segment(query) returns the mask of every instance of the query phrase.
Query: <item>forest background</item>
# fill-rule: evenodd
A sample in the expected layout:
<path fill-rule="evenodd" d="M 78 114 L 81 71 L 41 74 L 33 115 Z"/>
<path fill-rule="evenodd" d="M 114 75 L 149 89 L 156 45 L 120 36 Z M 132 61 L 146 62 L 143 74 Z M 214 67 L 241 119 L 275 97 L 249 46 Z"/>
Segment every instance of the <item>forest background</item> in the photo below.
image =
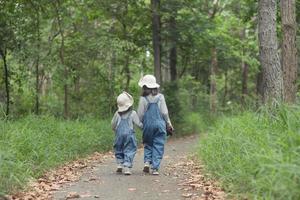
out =
<path fill-rule="evenodd" d="M 299 63 L 300 33 L 300 0 L 279 1 L 231 0 L 121 0 L 58 0 L 50 1 L 16 0 L 14 1 L 0 1 L 0 55 L 1 59 L 0 84 L 0 116 L 1 120 L 0 147 L 0 193 L 6 193 L 22 187 L 29 177 L 37 177 L 47 169 L 69 160 L 92 152 L 109 150 L 113 136 L 109 127 L 109 121 L 116 108 L 116 96 L 125 90 L 132 94 L 137 102 L 141 91 L 137 84 L 142 75 L 154 74 L 161 85 L 161 91 L 165 94 L 171 118 L 179 135 L 200 132 L 207 132 L 200 153 L 209 170 L 226 183 L 231 182 L 240 185 L 238 181 L 242 174 L 228 176 L 231 172 L 216 166 L 231 166 L 232 171 L 238 168 L 255 181 L 257 173 L 263 173 L 253 165 L 250 173 L 242 160 L 234 166 L 216 154 L 229 144 L 232 138 L 238 139 L 233 130 L 238 130 L 241 141 L 234 143 L 240 146 L 242 141 L 249 139 L 253 145 L 245 150 L 258 148 L 262 150 L 280 148 L 288 154 L 282 157 L 282 162 L 288 162 L 293 170 L 287 183 L 293 185 L 295 190 L 292 197 L 299 197 L 299 176 L 296 172 L 299 168 L 299 129 L 299 85 L 298 73 Z M 267 184 L 263 180 L 262 183 L 233 190 L 237 193 L 247 193 L 251 190 L 254 195 L 270 197 L 290 194 L 284 188 L 278 189 L 273 182 Z M 255 148 L 254 133 L 265 131 L 265 139 L 269 141 L 269 131 L 274 128 L 278 133 L 274 140 L 286 145 L 278 147 L 274 141 Z M 243 152 L 228 148 L 228 156 L 243 158 Z M 272 120 L 277 119 L 282 123 L 282 127 L 273 127 Z M 273 181 L 282 182 L 287 173 L 285 167 L 279 179 Z M 220 159 L 210 161 L 210 155 Z M 225 142 L 217 143 L 222 136 Z M 266 14 L 264 8 L 272 12 Z M 230 138 L 226 140 L 226 132 Z M 277 160 L 272 157 L 268 161 Z"/>

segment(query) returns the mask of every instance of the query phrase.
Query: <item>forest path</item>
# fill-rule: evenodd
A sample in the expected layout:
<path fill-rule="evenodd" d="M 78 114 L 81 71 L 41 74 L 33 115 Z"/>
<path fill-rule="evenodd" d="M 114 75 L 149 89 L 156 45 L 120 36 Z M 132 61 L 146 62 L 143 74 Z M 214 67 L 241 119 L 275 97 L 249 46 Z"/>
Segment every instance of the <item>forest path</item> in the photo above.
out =
<path fill-rule="evenodd" d="M 87 199 L 123 200 L 154 200 L 158 199 L 163 200 L 192 199 L 199 198 L 203 190 L 198 190 L 193 193 L 187 193 L 187 189 L 180 185 L 183 181 L 187 179 L 187 172 L 184 171 L 182 166 L 189 155 L 195 151 L 200 137 L 194 135 L 182 138 L 169 140 L 166 144 L 165 149 L 165 154 L 163 159 L 159 176 L 155 176 L 142 172 L 143 164 L 143 149 L 139 149 L 136 155 L 131 176 L 126 176 L 122 174 L 115 174 L 116 165 L 113 155 L 110 155 L 105 161 L 94 166 L 93 169 L 85 170 L 80 178 L 77 182 L 65 185 L 53 194 L 54 198 L 58 200 L 63 199 L 70 199 L 74 198 Z M 181 162 L 181 166 L 177 164 Z"/>

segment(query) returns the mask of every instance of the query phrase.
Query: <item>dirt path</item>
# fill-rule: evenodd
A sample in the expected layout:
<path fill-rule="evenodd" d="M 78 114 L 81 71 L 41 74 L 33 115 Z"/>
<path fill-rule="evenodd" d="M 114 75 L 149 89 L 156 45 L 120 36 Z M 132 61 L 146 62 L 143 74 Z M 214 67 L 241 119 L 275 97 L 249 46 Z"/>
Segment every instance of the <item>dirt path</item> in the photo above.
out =
<path fill-rule="evenodd" d="M 186 177 L 187 173 L 182 171 L 181 167 L 176 167 L 178 163 L 182 162 L 188 155 L 194 151 L 198 142 L 198 136 L 191 136 L 185 138 L 168 141 L 166 145 L 166 149 L 159 176 L 146 175 L 142 172 L 143 164 L 143 149 L 139 150 L 136 156 L 131 176 L 119 175 L 115 173 L 116 164 L 112 155 L 104 162 L 96 165 L 91 171 L 91 169 L 84 171 L 78 182 L 65 185 L 53 194 L 54 199 L 65 199 L 69 196 L 74 198 L 89 199 L 122 200 L 154 200 L 158 199 L 163 200 L 173 200 L 191 198 L 194 196 L 201 196 L 200 191 L 196 194 L 182 194 L 185 192 L 185 188 L 179 186 Z"/>

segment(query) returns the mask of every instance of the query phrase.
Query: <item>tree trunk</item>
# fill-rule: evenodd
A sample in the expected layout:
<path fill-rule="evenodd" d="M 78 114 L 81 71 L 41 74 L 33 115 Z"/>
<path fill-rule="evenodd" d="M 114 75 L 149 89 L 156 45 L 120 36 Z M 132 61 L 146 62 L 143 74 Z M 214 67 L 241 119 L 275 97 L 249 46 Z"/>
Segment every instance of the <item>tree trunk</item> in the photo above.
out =
<path fill-rule="evenodd" d="M 175 13 L 173 14 L 172 15 L 170 19 L 170 32 L 171 36 L 170 38 L 171 42 L 170 55 L 169 54 L 170 69 L 171 81 L 176 81 L 177 77 L 177 71 L 176 67 L 177 61 L 177 34 L 176 21 L 175 16 L 176 16 L 176 12 L 174 11 Z"/>
<path fill-rule="evenodd" d="M 125 91 L 129 91 L 130 79 L 131 79 L 129 65 L 129 54 L 128 52 L 125 56 L 125 60 L 124 69 L 126 78 Z"/>
<path fill-rule="evenodd" d="M 128 51 L 125 54 L 124 70 L 126 79 L 125 90 L 126 91 L 130 90 L 129 89 L 129 88 L 131 77 L 129 65 L 130 59 L 130 53 L 128 49 L 124 49 Z M 123 26 L 123 36 L 125 41 L 129 40 L 128 39 L 127 27 L 124 21 Z M 127 11 L 127 6 L 126 9 Z"/>
<path fill-rule="evenodd" d="M 273 103 L 271 104 L 277 103 L 282 101 L 283 95 L 283 85 L 282 70 L 280 64 L 278 52 L 278 47 L 276 29 L 276 13 L 277 7 L 276 0 L 259 0 L 259 21 L 258 25 L 259 35 L 259 54 L 260 62 L 262 67 L 263 79 L 263 95 L 262 99 L 264 104 Z"/>
<path fill-rule="evenodd" d="M 296 34 L 297 33 L 296 16 L 296 7 L 295 0 L 281 0 L 281 11 L 282 31 L 283 35 L 282 48 L 282 66 L 283 72 L 284 94 L 284 101 L 288 103 L 294 103 L 296 99 L 297 85 L 297 69 L 298 65 L 297 60 Z"/>
<path fill-rule="evenodd" d="M 36 19 L 37 37 L 37 44 L 36 61 L 35 65 L 36 71 L 36 97 L 35 108 L 35 112 L 38 116 L 39 112 L 40 102 L 39 100 L 40 90 L 39 71 L 40 53 L 40 9 L 38 8 L 36 12 Z"/>
<path fill-rule="evenodd" d="M 223 106 L 225 106 L 227 97 L 228 95 L 228 71 L 226 68 L 224 75 L 224 80 L 225 78 L 224 83 L 224 91 L 223 102 Z"/>
<path fill-rule="evenodd" d="M 154 74 L 156 78 L 158 83 L 161 83 L 161 47 L 160 42 L 161 44 L 160 37 L 160 0 L 151 0 L 152 14 L 152 37 L 154 56 Z"/>
<path fill-rule="evenodd" d="M 61 7 L 59 0 L 57 0 L 57 6 L 55 2 L 54 5 L 56 10 L 59 33 L 61 37 L 61 41 L 59 55 L 60 60 L 61 64 L 64 68 L 64 76 L 65 80 L 64 87 L 64 118 L 68 118 L 69 117 L 68 98 L 68 77 L 68 69 L 66 65 L 65 66 L 64 55 L 64 51 L 65 46 L 64 43 L 65 39 L 63 25 L 63 21 L 61 15 L 61 14 L 58 9 Z"/>
<path fill-rule="evenodd" d="M 248 64 L 243 61 L 242 62 L 242 98 L 241 100 L 243 105 L 245 105 L 246 101 L 246 97 L 248 94 L 248 84 L 247 86 L 248 78 Z"/>
<path fill-rule="evenodd" d="M 218 66 L 217 55 L 217 51 L 215 47 L 214 46 L 211 50 L 211 66 L 210 83 L 210 108 L 211 112 L 215 113 L 216 112 L 217 98 L 216 81 L 216 74 Z"/>
<path fill-rule="evenodd" d="M 10 102 L 10 98 L 9 81 L 9 73 L 7 64 L 6 59 L 6 51 L 4 48 L 3 52 L 1 49 L 0 53 L 3 61 L 4 69 L 4 78 L 5 82 L 6 98 L 6 116 L 10 115 L 9 114 Z"/>
<path fill-rule="evenodd" d="M 116 49 L 112 48 L 110 64 L 109 65 L 109 114 L 112 115 L 113 113 L 115 102 L 115 89 L 114 91 L 115 83 L 115 74 L 116 56 L 115 50 Z M 112 35 L 115 34 L 115 16 L 113 16 L 112 21 L 112 26 L 110 30 L 110 32 Z"/>

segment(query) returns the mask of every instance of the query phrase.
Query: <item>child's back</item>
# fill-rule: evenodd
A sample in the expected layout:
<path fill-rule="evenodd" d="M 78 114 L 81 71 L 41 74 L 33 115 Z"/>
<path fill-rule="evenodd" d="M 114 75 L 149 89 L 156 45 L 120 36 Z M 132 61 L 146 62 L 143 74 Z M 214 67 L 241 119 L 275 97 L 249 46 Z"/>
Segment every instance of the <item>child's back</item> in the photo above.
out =
<path fill-rule="evenodd" d="M 118 165 L 117 172 L 122 172 L 123 167 L 125 167 L 125 175 L 131 175 L 130 168 L 132 168 L 133 160 L 136 153 L 137 148 L 137 144 L 134 130 L 133 123 L 140 127 L 143 127 L 136 112 L 132 110 L 133 98 L 128 93 L 124 92 L 119 95 L 117 100 L 118 106 L 118 111 L 114 115 L 111 124 L 112 124 L 112 128 L 115 132 L 115 137 L 114 148 L 116 160 Z"/>

